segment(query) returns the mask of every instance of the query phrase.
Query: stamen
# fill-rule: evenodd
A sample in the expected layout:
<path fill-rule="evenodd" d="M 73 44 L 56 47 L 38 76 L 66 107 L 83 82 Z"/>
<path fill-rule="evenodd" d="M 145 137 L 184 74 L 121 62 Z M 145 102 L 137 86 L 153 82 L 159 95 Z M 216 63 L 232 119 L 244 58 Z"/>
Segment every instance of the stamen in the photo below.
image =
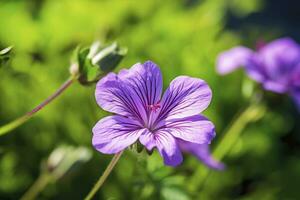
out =
<path fill-rule="evenodd" d="M 150 110 L 155 112 L 162 107 L 159 105 L 161 104 L 157 103 L 155 104 L 149 105 L 147 106 Z"/>

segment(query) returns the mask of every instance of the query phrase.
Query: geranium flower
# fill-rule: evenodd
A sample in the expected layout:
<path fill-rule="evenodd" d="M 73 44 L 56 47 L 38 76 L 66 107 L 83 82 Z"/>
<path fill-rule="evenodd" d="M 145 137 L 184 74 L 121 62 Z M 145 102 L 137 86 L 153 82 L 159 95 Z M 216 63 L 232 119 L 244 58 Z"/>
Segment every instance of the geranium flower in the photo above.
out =
<path fill-rule="evenodd" d="M 129 69 L 123 69 L 118 74 L 110 73 L 97 83 L 95 95 L 97 102 L 101 108 L 109 112 L 115 113 L 115 115 L 106 117 L 100 120 L 93 128 L 93 137 L 92 142 L 94 147 L 100 152 L 107 154 L 113 154 L 118 153 L 139 140 L 139 142 L 145 146 L 150 152 L 153 148 L 157 148 L 166 165 L 175 166 L 182 162 L 182 157 L 181 150 L 195 154 L 202 161 L 212 167 L 220 169 L 224 166 L 220 163 L 213 165 L 210 163 L 212 159 L 208 151 L 208 145 L 215 136 L 215 132 L 213 123 L 199 113 L 206 109 L 210 103 L 212 95 L 210 88 L 203 80 L 186 76 L 180 76 L 174 79 L 161 98 L 163 84 L 161 72 L 158 66 L 150 61 L 148 61 L 143 64 L 137 63 Z M 197 149 L 204 149 L 202 154 Z M 192 145 L 188 148 L 187 149 L 187 145 Z"/>
<path fill-rule="evenodd" d="M 261 45 L 256 52 L 248 48 L 241 46 L 236 47 L 220 54 L 217 63 L 217 71 L 221 74 L 226 74 L 240 67 L 244 67 L 246 70 L 249 77 L 262 84 L 264 89 L 278 93 L 286 93 L 292 96 L 300 106 L 300 46 L 296 42 L 289 38 L 281 38 L 267 44 Z"/>

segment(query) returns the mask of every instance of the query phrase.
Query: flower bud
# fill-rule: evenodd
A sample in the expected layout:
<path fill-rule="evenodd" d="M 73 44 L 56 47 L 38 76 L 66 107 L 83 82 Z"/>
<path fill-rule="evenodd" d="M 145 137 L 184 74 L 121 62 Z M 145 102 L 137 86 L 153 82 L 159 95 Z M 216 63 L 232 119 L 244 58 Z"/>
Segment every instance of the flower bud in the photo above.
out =
<path fill-rule="evenodd" d="M 0 67 L 4 66 L 4 64 L 6 64 L 10 57 L 10 54 L 13 47 L 11 46 L 9 47 L 8 47 L 2 50 L 0 50 Z"/>
<path fill-rule="evenodd" d="M 66 174 L 77 165 L 82 164 L 90 160 L 92 154 L 90 150 L 84 147 L 63 146 L 61 146 L 54 150 L 50 155 L 47 161 L 47 169 L 48 173 L 53 175 L 53 176 L 56 180 L 62 177 Z"/>
<path fill-rule="evenodd" d="M 69 69 L 70 74 L 74 77 L 77 77 L 79 73 L 79 67 L 77 63 L 72 63 Z"/>
<path fill-rule="evenodd" d="M 79 72 L 79 77 L 78 79 L 80 83 L 84 85 L 96 82 L 105 74 L 114 70 L 120 62 L 127 52 L 127 49 L 119 46 L 116 42 L 108 46 L 103 46 L 99 41 L 95 41 L 90 47 L 86 48 L 78 48 L 76 52 L 76 61 L 78 65 Z"/>

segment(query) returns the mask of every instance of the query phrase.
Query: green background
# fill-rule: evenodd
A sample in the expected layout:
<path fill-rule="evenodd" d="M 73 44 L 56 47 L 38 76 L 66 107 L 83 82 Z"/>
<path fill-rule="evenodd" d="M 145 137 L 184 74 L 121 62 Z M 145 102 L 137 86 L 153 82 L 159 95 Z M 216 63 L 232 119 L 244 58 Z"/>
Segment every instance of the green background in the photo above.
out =
<path fill-rule="evenodd" d="M 30 110 L 52 93 L 68 78 L 68 69 L 72 52 L 78 44 L 88 45 L 95 39 L 100 39 L 105 42 L 117 41 L 128 48 L 128 54 L 116 70 L 149 60 L 156 62 L 162 69 L 165 89 L 172 79 L 180 75 L 199 77 L 207 81 L 213 91 L 213 101 L 204 114 L 216 124 L 217 136 L 212 144 L 212 149 L 222 139 L 222 135 L 236 114 L 248 105 L 250 97 L 245 88 L 252 83 L 242 70 L 223 77 L 215 72 L 215 63 L 218 53 L 234 46 L 242 44 L 254 48 L 256 41 L 263 39 L 267 41 L 283 36 L 291 36 L 296 39 L 299 32 L 299 3 L 291 1 L 243 0 L 151 0 L 140 1 L 120 0 L 38 0 L 32 1 L 20 0 L 2 1 L 0 3 L 0 49 L 13 45 L 14 49 L 11 65 L 0 69 L 0 125 L 5 124 Z M 192 156 L 186 155 L 183 164 L 176 168 L 163 166 L 162 161 L 156 151 L 152 156 L 138 155 L 128 150 L 122 157 L 117 166 L 95 199 L 162 199 L 171 200 L 216 199 L 300 199 L 300 135 L 299 115 L 293 102 L 286 96 L 267 93 L 264 100 L 268 108 L 266 114 L 256 122 L 248 125 L 229 154 L 223 159 L 228 168 L 222 172 L 211 171 L 205 183 L 201 183 L 201 177 L 206 168 Z M 95 151 L 91 146 L 92 127 L 102 117 L 108 115 L 97 106 L 94 97 L 95 84 L 85 88 L 76 82 L 67 91 L 28 122 L 11 133 L 0 137 L 0 199 L 19 199 L 39 175 L 41 164 L 56 147 L 65 144 L 88 147 L 94 153 L 91 160 L 75 169 L 56 182 L 51 182 L 41 193 L 37 199 L 83 199 L 111 159 L 111 155 L 103 155 Z"/>

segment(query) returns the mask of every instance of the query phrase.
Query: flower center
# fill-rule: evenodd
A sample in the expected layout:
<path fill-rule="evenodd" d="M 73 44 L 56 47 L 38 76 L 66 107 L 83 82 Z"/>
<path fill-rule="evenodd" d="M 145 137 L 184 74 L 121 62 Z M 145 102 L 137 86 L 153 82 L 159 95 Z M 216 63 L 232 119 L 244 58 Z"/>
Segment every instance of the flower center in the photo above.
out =
<path fill-rule="evenodd" d="M 150 111 L 158 112 L 156 111 L 161 108 L 160 104 L 158 103 L 155 104 L 150 105 L 146 106 L 148 107 L 149 110 L 150 108 Z"/>
<path fill-rule="evenodd" d="M 157 103 L 147 105 L 147 122 L 145 122 L 146 127 L 151 131 L 155 129 L 155 122 L 159 114 L 159 109 L 161 109 L 161 105 L 159 100 Z"/>

